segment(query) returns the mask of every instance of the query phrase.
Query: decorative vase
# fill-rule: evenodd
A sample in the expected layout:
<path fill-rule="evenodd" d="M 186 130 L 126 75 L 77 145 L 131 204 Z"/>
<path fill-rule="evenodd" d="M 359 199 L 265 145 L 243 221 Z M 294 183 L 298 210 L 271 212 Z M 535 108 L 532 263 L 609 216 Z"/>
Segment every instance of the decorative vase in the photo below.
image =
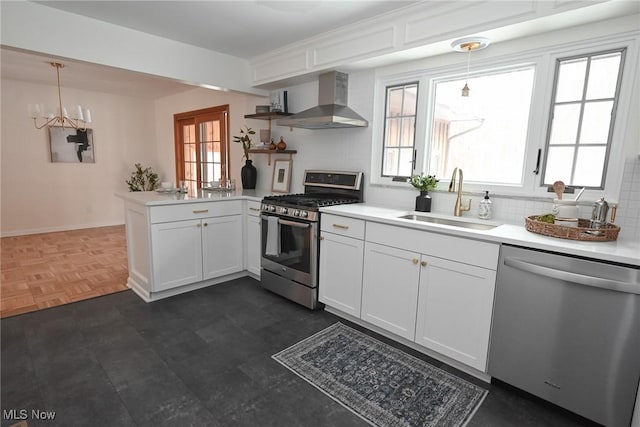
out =
<path fill-rule="evenodd" d="M 277 146 L 275 143 L 273 138 L 271 138 L 271 141 L 269 146 L 269 150 L 276 150 Z"/>
<path fill-rule="evenodd" d="M 426 212 L 430 212 L 431 210 L 431 202 L 432 200 L 428 193 L 428 191 L 420 191 L 420 195 L 416 197 L 415 211 Z"/>
<path fill-rule="evenodd" d="M 252 164 L 252 160 L 246 160 L 245 165 L 241 169 L 241 180 L 243 189 L 255 189 L 256 185 L 257 177 L 257 170 Z"/>
<path fill-rule="evenodd" d="M 284 140 L 282 136 L 280 139 L 280 140 L 277 145 L 277 150 L 281 151 L 285 150 L 287 146 L 285 141 Z"/>

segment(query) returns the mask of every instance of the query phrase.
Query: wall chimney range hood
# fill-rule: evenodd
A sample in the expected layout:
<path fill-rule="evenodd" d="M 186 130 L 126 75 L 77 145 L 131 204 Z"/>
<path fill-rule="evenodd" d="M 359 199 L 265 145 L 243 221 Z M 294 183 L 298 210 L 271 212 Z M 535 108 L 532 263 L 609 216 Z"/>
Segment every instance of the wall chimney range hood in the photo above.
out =
<path fill-rule="evenodd" d="M 348 74 L 339 72 L 333 71 L 319 75 L 319 93 L 318 100 L 320 105 L 296 114 L 287 118 L 281 119 L 277 121 L 277 125 L 292 127 L 310 129 L 347 128 L 352 127 L 367 127 L 369 122 L 347 106 L 348 82 Z"/>

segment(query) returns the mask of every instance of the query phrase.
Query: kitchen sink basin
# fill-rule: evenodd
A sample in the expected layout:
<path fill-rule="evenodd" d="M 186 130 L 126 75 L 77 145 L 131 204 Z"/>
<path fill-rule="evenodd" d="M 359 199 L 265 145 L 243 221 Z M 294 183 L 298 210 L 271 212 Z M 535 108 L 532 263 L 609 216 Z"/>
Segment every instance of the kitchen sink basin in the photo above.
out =
<path fill-rule="evenodd" d="M 462 221 L 451 219 L 441 218 L 421 215 L 413 214 L 405 215 L 398 217 L 401 219 L 406 219 L 416 221 L 438 224 L 451 226 L 471 229 L 480 230 L 488 230 L 492 229 L 496 227 L 496 225 Z"/>

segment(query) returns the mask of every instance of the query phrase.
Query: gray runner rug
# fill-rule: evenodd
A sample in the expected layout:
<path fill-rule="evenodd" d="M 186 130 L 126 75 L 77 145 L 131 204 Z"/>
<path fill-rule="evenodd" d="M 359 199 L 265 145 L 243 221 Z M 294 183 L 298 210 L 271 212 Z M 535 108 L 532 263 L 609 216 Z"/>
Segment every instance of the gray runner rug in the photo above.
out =
<path fill-rule="evenodd" d="M 471 418 L 487 394 L 487 390 L 477 386 L 340 323 L 337 323 L 271 357 L 374 426 L 464 426 Z"/>

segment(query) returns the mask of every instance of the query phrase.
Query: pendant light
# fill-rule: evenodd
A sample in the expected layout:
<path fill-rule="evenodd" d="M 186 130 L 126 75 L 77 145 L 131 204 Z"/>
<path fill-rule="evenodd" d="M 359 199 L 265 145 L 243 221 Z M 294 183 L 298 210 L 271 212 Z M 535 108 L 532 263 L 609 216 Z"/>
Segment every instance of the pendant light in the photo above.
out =
<path fill-rule="evenodd" d="M 79 105 L 72 111 L 73 117 L 69 115 L 67 109 L 63 106 L 61 98 L 60 77 L 60 70 L 64 65 L 57 62 L 51 62 L 50 65 L 56 69 L 57 78 L 58 100 L 57 114 L 49 113 L 45 110 L 44 104 L 31 104 L 28 106 L 29 112 L 29 117 L 33 119 L 34 125 L 37 129 L 41 129 L 46 126 L 55 126 L 68 127 L 81 130 L 86 130 L 87 124 L 91 123 L 91 113 L 89 109 L 84 109 Z M 40 125 L 37 120 L 41 121 Z"/>
<path fill-rule="evenodd" d="M 468 80 L 470 69 L 470 60 L 472 51 L 480 50 L 486 48 L 490 43 L 490 39 L 483 37 L 468 37 L 455 40 L 451 43 L 451 47 L 456 51 L 461 52 L 467 52 L 467 68 L 465 80 L 465 84 L 461 91 L 462 97 L 469 97 L 470 91 L 468 84 Z"/>

